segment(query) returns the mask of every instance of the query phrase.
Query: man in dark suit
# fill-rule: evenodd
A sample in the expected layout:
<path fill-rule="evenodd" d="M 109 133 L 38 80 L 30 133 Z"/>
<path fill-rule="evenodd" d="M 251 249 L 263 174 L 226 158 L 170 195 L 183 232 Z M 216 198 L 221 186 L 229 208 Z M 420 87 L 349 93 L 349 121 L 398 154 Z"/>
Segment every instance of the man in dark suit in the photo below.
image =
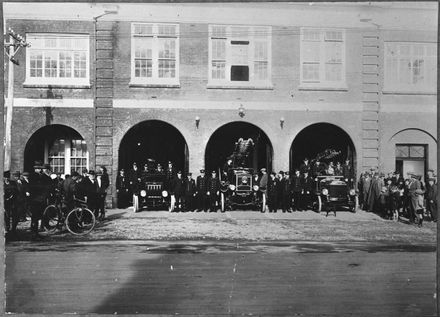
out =
<path fill-rule="evenodd" d="M 207 212 L 208 207 L 207 198 L 207 193 L 208 179 L 205 175 L 205 171 L 206 170 L 202 169 L 200 170 L 200 174 L 197 178 L 196 181 L 197 201 L 197 211 L 202 211 Z"/>
<path fill-rule="evenodd" d="M 178 171 L 175 177 L 171 180 L 170 193 L 173 197 L 174 195 L 175 205 L 173 209 L 172 207 L 172 212 L 178 212 L 181 210 L 182 206 L 182 202 L 184 195 L 184 181 L 182 177 L 182 172 Z"/>
<path fill-rule="evenodd" d="M 42 236 L 38 234 L 38 223 L 41 218 L 43 213 L 46 206 L 47 196 L 47 192 L 45 188 L 41 173 L 43 166 L 42 161 L 36 161 L 34 164 L 34 172 L 31 173 L 29 177 L 30 200 L 31 218 L 31 226 L 32 240 L 38 240 L 42 238 Z"/>
<path fill-rule="evenodd" d="M 139 170 L 136 162 L 133 162 L 132 167 L 132 168 L 129 173 L 128 177 L 129 181 L 129 191 L 130 189 L 129 195 L 137 195 L 138 193 L 140 183 L 141 179 L 141 174 Z"/>
<path fill-rule="evenodd" d="M 211 178 L 208 180 L 207 193 L 210 203 L 210 212 L 217 212 L 218 206 L 218 201 L 220 194 L 220 182 L 215 170 L 213 170 L 211 174 Z"/>
<path fill-rule="evenodd" d="M 282 185 L 282 211 L 291 213 L 291 208 L 292 208 L 291 204 L 292 202 L 291 181 L 290 176 L 288 171 L 284 172 L 284 177 Z"/>
<path fill-rule="evenodd" d="M 96 188 L 96 203 L 97 213 L 99 213 L 99 218 L 97 218 L 101 221 L 105 219 L 105 205 L 106 191 L 109 185 L 104 177 L 104 173 L 100 170 L 96 173 L 96 178 L 95 182 Z"/>
<path fill-rule="evenodd" d="M 291 189 L 293 197 L 293 205 L 294 203 L 293 210 L 296 211 L 300 211 L 302 210 L 301 197 L 301 193 L 302 189 L 301 184 L 301 178 L 299 169 L 295 169 L 295 173 L 292 177 L 291 182 Z"/>
<path fill-rule="evenodd" d="M 117 208 L 125 208 L 129 206 L 129 198 L 130 200 L 129 191 L 129 181 L 126 175 L 125 174 L 125 170 L 121 169 L 118 174 L 116 180 L 117 203 Z"/>
<path fill-rule="evenodd" d="M 313 179 L 310 177 L 308 171 L 303 174 L 301 185 L 301 195 L 302 195 L 301 199 L 302 207 L 300 207 L 304 210 L 306 210 L 310 207 L 312 192 L 313 194 L 314 183 Z"/>
<path fill-rule="evenodd" d="M 188 172 L 187 177 L 184 182 L 184 201 L 185 211 L 191 211 L 193 212 L 195 208 L 194 202 L 194 198 L 196 194 L 196 186 L 195 181 L 192 177 L 192 173 Z"/>
<path fill-rule="evenodd" d="M 95 171 L 93 170 L 89 170 L 87 177 L 83 178 L 80 186 L 88 207 L 92 212 L 94 212 L 96 218 L 98 218 L 99 214 L 99 212 L 97 202 L 97 192 L 95 175 Z"/>
<path fill-rule="evenodd" d="M 276 173 L 271 171 L 270 176 L 267 185 L 267 193 L 268 201 L 269 213 L 273 212 L 275 213 L 277 212 L 278 204 L 278 194 L 279 182 L 277 178 L 276 177 Z"/>
<path fill-rule="evenodd" d="M 300 166 L 300 171 L 302 176 L 305 172 L 310 173 L 311 167 L 309 163 L 309 161 L 307 157 L 305 157 L 302 164 Z"/>

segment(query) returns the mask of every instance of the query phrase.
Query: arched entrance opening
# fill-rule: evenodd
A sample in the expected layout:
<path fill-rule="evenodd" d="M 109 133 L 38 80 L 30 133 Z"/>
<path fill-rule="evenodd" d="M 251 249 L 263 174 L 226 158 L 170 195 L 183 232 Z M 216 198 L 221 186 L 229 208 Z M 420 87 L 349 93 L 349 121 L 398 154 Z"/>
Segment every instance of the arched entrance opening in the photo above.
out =
<path fill-rule="evenodd" d="M 252 124 L 245 122 L 232 122 L 222 126 L 215 131 L 210 138 L 207 144 L 205 152 L 205 168 L 210 171 L 214 169 L 217 170 L 222 168 L 228 158 L 235 150 L 236 143 L 240 138 L 246 141 L 251 138 L 254 144 L 244 164 L 248 167 L 258 170 L 264 167 L 270 171 L 272 167 L 273 150 L 271 142 L 263 130 Z"/>
<path fill-rule="evenodd" d="M 184 173 L 188 171 L 188 149 L 186 141 L 180 132 L 173 126 L 165 122 L 157 120 L 148 120 L 137 124 L 128 130 L 121 141 L 119 149 L 119 169 L 123 168 L 127 170 L 131 169 L 133 162 L 136 162 L 140 170 L 142 170 L 142 166 L 147 163 L 148 159 L 152 159 L 166 168 L 168 161 L 172 161 L 177 170 L 182 170 Z"/>
<path fill-rule="evenodd" d="M 89 154 L 86 142 L 82 136 L 75 130 L 65 125 L 54 124 L 43 127 L 36 131 L 30 138 L 25 146 L 24 157 L 24 171 L 32 171 L 34 162 L 38 160 L 50 164 L 53 172 L 63 175 L 69 174 L 73 171 L 81 172 L 82 168 L 88 168 L 89 164 Z"/>
<path fill-rule="evenodd" d="M 293 170 L 300 167 L 305 157 L 309 158 L 310 162 L 326 151 L 339 152 L 339 154 L 329 158 L 324 158 L 320 160 L 328 164 L 332 160 L 335 164 L 338 162 L 344 163 L 347 158 L 350 159 L 354 172 L 356 169 L 356 153 L 354 145 L 349 135 L 342 129 L 335 125 L 327 123 L 317 123 L 309 126 L 300 131 L 293 141 L 290 150 L 290 169 Z"/>

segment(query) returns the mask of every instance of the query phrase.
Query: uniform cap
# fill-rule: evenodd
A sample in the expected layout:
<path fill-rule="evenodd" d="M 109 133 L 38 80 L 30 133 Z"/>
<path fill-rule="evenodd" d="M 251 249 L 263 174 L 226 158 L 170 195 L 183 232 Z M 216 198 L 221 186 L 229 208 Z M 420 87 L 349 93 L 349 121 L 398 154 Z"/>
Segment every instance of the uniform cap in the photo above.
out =
<path fill-rule="evenodd" d="M 212 172 L 212 174 L 216 173 L 216 170 L 212 170 L 211 174 Z"/>
<path fill-rule="evenodd" d="M 261 168 L 261 172 L 266 172 L 266 168 Z"/>
<path fill-rule="evenodd" d="M 284 175 L 284 172 L 283 171 L 279 171 L 279 174 Z"/>
<path fill-rule="evenodd" d="M 205 173 L 205 170 L 204 169 L 200 169 L 200 173 Z"/>

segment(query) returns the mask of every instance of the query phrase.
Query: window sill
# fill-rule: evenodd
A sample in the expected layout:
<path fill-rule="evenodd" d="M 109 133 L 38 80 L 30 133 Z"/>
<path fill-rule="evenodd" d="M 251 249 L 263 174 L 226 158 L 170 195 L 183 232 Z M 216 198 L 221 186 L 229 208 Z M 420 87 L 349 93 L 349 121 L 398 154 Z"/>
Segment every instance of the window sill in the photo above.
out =
<path fill-rule="evenodd" d="M 394 94 L 397 95 L 436 95 L 438 94 L 434 91 L 410 91 L 396 90 L 392 90 L 388 89 L 390 90 L 383 90 L 382 93 L 388 95 Z"/>
<path fill-rule="evenodd" d="M 53 88 L 72 89 L 89 89 L 93 86 L 89 83 L 85 84 L 68 84 L 54 83 L 50 84 L 46 83 L 38 83 L 26 82 L 22 84 L 24 88 Z"/>
<path fill-rule="evenodd" d="M 232 89 L 241 90 L 272 90 L 275 88 L 271 85 L 241 85 L 221 84 L 209 84 L 205 87 L 208 89 L 223 89 L 234 90 Z"/>
<path fill-rule="evenodd" d="M 300 85 L 298 88 L 298 90 L 309 91 L 339 91 L 346 92 L 348 91 L 348 87 L 346 86 L 337 86 L 333 87 L 329 86 L 313 85 Z"/>
<path fill-rule="evenodd" d="M 167 84 L 165 83 L 161 84 L 147 83 L 140 83 L 130 82 L 129 85 L 130 88 L 181 88 L 180 83 L 171 83 Z"/>

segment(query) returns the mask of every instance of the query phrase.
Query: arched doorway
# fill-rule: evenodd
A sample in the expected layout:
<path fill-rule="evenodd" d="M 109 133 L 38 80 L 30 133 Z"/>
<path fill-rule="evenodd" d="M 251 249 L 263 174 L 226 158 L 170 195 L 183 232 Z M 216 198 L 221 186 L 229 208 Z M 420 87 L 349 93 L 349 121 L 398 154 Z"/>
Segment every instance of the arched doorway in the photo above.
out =
<path fill-rule="evenodd" d="M 222 126 L 215 131 L 210 138 L 206 147 L 205 154 L 205 168 L 208 170 L 217 170 L 223 166 L 230 155 L 234 152 L 236 142 L 241 138 L 244 140 L 252 139 L 254 144 L 247 160 L 246 166 L 258 170 L 263 167 L 267 168 L 270 172 L 272 165 L 273 149 L 270 141 L 266 134 L 258 127 L 252 124 L 245 122 L 232 122 Z"/>
<path fill-rule="evenodd" d="M 148 120 L 137 124 L 128 130 L 121 141 L 119 149 L 119 169 L 123 168 L 127 170 L 131 169 L 133 162 L 136 162 L 140 170 L 142 170 L 142 166 L 146 163 L 148 159 L 152 159 L 166 168 L 168 161 L 172 161 L 175 167 L 185 173 L 188 169 L 188 149 L 186 141 L 180 132 L 173 126 L 165 122 L 157 120 Z"/>
<path fill-rule="evenodd" d="M 356 170 L 356 154 L 354 144 L 349 135 L 342 129 L 335 125 L 327 123 L 317 123 L 309 126 L 300 131 L 293 141 L 290 150 L 290 170 L 298 169 L 306 156 L 309 160 L 313 160 L 320 154 L 327 150 L 335 151 L 340 153 L 330 159 L 322 159 L 322 161 L 327 163 L 331 160 L 335 163 L 339 161 L 342 165 L 347 158 L 352 162 L 353 169 Z"/>
<path fill-rule="evenodd" d="M 89 155 L 86 142 L 82 136 L 75 130 L 67 126 L 56 124 L 43 127 L 38 130 L 31 136 L 26 145 L 24 153 L 24 171 L 32 171 L 33 165 L 36 160 L 51 164 L 52 172 L 64 175 L 76 171 L 80 172 L 84 168 L 88 168 L 89 164 Z"/>

